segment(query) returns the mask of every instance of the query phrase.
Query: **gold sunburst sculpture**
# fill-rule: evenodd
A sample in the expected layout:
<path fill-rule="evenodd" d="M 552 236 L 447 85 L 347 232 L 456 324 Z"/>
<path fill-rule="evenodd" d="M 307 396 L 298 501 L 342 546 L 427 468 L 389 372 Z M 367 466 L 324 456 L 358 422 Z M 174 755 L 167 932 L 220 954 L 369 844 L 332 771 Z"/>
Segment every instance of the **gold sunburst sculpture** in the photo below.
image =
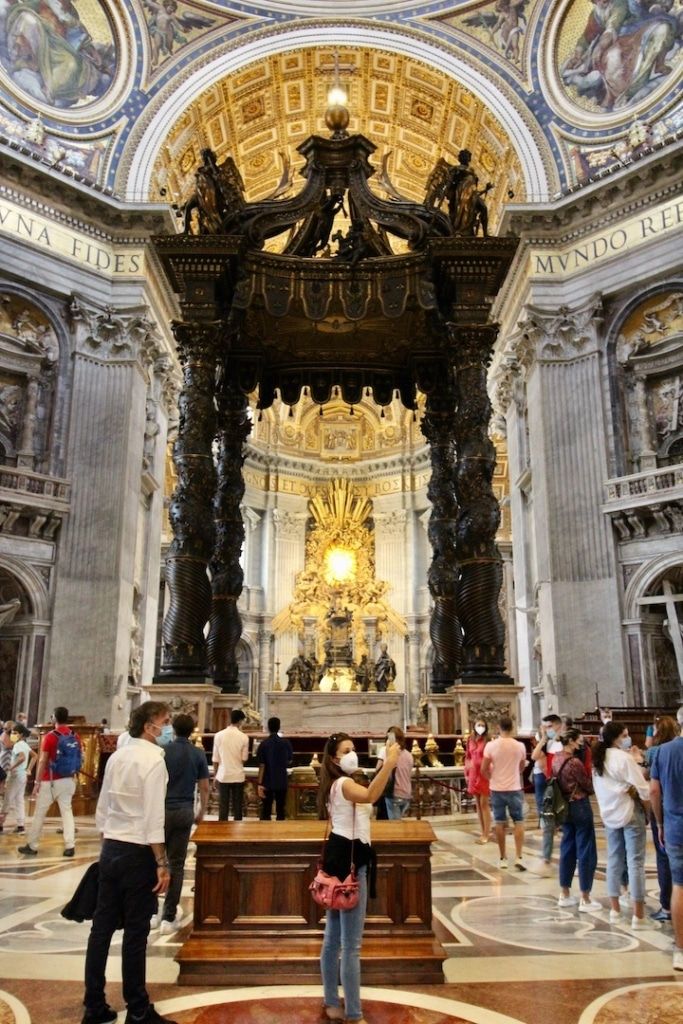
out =
<path fill-rule="evenodd" d="M 317 657 L 322 661 L 324 642 L 330 636 L 329 612 L 333 607 L 342 608 L 351 613 L 355 661 L 368 652 L 363 617 L 377 617 L 377 629 L 380 636 L 386 635 L 389 623 L 404 636 L 407 631 L 403 618 L 394 611 L 386 600 L 390 584 L 375 577 L 374 538 L 368 522 L 372 512 L 372 501 L 357 494 L 349 480 L 341 479 L 332 482 L 308 503 L 314 523 L 306 542 L 305 568 L 297 574 L 292 601 L 273 618 L 272 629 L 276 635 L 293 629 L 302 637 L 305 618 L 316 618 Z"/>

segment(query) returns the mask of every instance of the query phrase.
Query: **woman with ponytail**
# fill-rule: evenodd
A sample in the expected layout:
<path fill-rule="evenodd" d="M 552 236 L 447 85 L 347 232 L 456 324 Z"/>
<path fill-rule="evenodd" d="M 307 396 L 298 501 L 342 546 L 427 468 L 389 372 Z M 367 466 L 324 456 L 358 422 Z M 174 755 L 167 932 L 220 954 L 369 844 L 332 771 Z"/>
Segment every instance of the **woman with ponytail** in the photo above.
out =
<path fill-rule="evenodd" d="M 368 888 L 368 867 L 375 864 L 370 841 L 370 816 L 373 804 L 383 792 L 398 759 L 400 748 L 396 742 L 387 744 L 384 762 L 367 788 L 352 778 L 358 769 L 358 759 L 352 739 L 344 732 L 330 737 L 326 744 L 321 768 L 318 801 L 319 817 L 330 819 L 330 834 L 325 847 L 323 871 L 343 879 L 348 876 L 353 858 L 360 887 L 360 899 L 355 908 L 348 910 L 327 910 L 325 931 L 321 955 L 321 971 L 324 990 L 324 1014 L 327 1020 L 365 1024 L 360 1001 L 360 951 L 365 918 Z M 341 1007 L 338 990 L 338 977 L 344 993 L 345 1009 Z"/>
<path fill-rule="evenodd" d="M 622 876 L 627 865 L 630 891 L 633 904 L 631 927 L 635 930 L 660 927 L 659 922 L 645 917 L 645 859 L 649 788 L 642 772 L 628 750 L 628 731 L 621 722 L 609 721 L 603 725 L 601 739 L 593 746 L 593 784 L 607 838 L 607 889 L 611 905 L 610 923 L 618 923 L 620 919 L 619 895 Z"/>

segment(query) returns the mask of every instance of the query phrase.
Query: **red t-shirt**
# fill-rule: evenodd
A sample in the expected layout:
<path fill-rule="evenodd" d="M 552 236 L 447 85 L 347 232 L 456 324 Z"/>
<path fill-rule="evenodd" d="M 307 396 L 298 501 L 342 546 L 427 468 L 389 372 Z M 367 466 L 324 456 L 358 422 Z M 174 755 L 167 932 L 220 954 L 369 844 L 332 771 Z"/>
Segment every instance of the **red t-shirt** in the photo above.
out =
<path fill-rule="evenodd" d="M 44 782 L 48 782 L 52 779 L 56 779 L 66 777 L 56 773 L 50 773 L 50 763 L 55 761 L 57 754 L 58 739 L 55 733 L 58 732 L 67 735 L 72 731 L 69 725 L 55 725 L 53 729 L 44 736 L 42 741 L 41 752 L 47 752 L 47 764 L 40 781 Z"/>

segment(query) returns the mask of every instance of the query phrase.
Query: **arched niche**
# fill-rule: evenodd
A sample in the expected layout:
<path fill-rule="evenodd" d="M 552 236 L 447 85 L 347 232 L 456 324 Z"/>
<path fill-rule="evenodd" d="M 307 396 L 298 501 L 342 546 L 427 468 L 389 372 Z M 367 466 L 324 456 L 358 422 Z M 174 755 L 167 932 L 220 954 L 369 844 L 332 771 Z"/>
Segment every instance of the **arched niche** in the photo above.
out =
<path fill-rule="evenodd" d="M 673 707 L 680 703 L 680 687 L 683 676 L 683 556 L 678 552 L 670 552 L 642 564 L 632 576 L 625 595 L 626 634 L 633 686 L 633 698 L 638 703 Z"/>
<path fill-rule="evenodd" d="M 37 303 L 17 292 L 0 288 L 0 464 L 20 467 L 41 472 L 49 472 L 53 442 L 56 389 L 60 356 L 60 348 L 57 330 L 50 316 Z"/>
<path fill-rule="evenodd" d="M 633 297 L 616 321 L 609 349 L 613 406 L 616 411 L 615 434 L 617 449 L 616 475 L 653 470 L 682 462 L 683 408 L 683 283 L 671 282 L 653 291 Z"/>
<path fill-rule="evenodd" d="M 0 718 L 7 719 L 21 710 L 28 712 L 29 720 L 37 720 L 40 703 L 42 676 L 46 650 L 48 603 L 46 589 L 40 576 L 28 565 L 8 556 L 0 556 Z"/>

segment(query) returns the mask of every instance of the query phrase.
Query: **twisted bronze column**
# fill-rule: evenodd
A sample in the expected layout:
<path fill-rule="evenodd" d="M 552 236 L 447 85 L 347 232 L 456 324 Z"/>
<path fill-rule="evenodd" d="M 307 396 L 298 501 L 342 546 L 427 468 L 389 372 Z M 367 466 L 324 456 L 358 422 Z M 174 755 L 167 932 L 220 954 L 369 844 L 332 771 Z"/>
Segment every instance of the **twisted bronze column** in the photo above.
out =
<path fill-rule="evenodd" d="M 243 585 L 243 574 L 240 557 L 245 535 L 240 505 L 245 490 L 242 473 L 244 443 L 252 428 L 247 413 L 247 399 L 228 376 L 224 368 L 218 394 L 218 437 L 217 486 L 214 504 L 215 544 L 211 565 L 212 579 L 212 598 L 209 633 L 207 641 L 209 671 L 215 682 L 226 693 L 239 693 L 238 667 L 236 657 L 236 649 L 242 633 L 242 623 L 237 604 Z"/>
<path fill-rule="evenodd" d="M 212 450 L 215 433 L 216 324 L 176 322 L 173 327 L 184 376 L 179 402 L 178 436 L 174 446 L 174 460 L 179 478 L 168 511 L 174 538 L 166 562 L 166 580 L 170 601 L 162 628 L 161 676 L 179 678 L 206 677 L 207 669 L 204 630 L 211 609 L 211 589 L 207 570 L 212 551 L 214 530 L 211 514 L 215 485 L 215 473 Z"/>
<path fill-rule="evenodd" d="M 496 456 L 495 448 L 488 434 L 491 408 L 486 385 L 487 369 L 497 331 L 494 326 L 458 327 L 449 325 L 452 349 L 456 354 L 457 414 L 455 424 L 457 460 L 455 478 L 458 511 L 456 545 L 459 574 L 457 589 L 457 604 L 464 635 L 462 682 L 486 681 L 510 682 L 504 670 L 504 627 L 498 604 L 503 575 L 502 561 L 495 539 L 500 520 L 500 509 L 492 487 Z"/>
<path fill-rule="evenodd" d="M 428 575 L 428 585 L 433 601 L 433 608 L 430 622 L 430 635 L 435 655 L 432 673 L 432 692 L 442 693 L 451 686 L 460 673 L 462 653 L 462 630 L 458 620 L 457 593 L 456 524 L 458 510 L 455 487 L 455 411 L 457 394 L 452 371 L 444 365 L 443 377 L 428 393 L 422 430 L 430 445 L 432 471 L 427 494 L 432 506 L 428 529 L 433 555 Z"/>

